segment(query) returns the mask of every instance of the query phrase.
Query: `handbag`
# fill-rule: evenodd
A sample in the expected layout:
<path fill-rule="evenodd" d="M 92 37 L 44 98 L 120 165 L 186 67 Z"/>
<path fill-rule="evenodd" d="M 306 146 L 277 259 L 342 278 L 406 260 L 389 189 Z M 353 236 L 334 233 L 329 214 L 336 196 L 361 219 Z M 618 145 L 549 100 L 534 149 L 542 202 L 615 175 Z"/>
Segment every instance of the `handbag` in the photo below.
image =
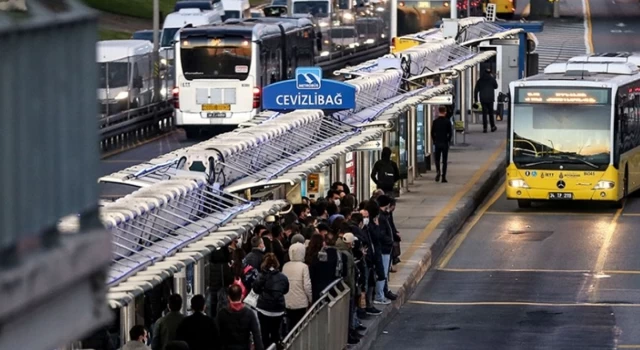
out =
<path fill-rule="evenodd" d="M 401 256 L 401 252 L 400 243 L 398 242 L 394 242 L 393 244 L 392 253 L 392 257 L 397 257 Z"/>
<path fill-rule="evenodd" d="M 257 308 L 258 297 L 259 297 L 252 289 L 243 301 L 244 303 L 245 304 L 253 308 Z"/>

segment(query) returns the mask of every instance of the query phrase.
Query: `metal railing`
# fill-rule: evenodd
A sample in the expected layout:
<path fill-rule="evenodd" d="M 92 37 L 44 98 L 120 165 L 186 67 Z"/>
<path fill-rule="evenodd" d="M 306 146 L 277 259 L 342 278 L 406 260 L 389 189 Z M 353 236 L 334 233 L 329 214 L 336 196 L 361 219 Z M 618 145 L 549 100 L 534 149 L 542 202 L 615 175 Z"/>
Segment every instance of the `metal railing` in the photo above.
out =
<path fill-rule="evenodd" d="M 304 350 L 325 350 L 344 349 L 347 343 L 349 328 L 350 298 L 350 289 L 342 279 L 337 279 L 321 292 L 320 298 L 312 305 L 299 323 L 293 327 L 289 334 L 282 340 L 283 349 Z M 277 345 L 273 344 L 266 350 L 277 350 Z"/>

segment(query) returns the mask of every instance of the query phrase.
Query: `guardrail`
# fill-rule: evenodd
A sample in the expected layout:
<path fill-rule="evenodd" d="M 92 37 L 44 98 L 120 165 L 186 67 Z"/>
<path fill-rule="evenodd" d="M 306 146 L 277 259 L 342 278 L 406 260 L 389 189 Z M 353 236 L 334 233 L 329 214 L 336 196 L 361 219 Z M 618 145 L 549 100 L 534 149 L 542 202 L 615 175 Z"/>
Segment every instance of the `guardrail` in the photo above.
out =
<path fill-rule="evenodd" d="M 312 305 L 299 323 L 286 336 L 282 341 L 283 349 L 287 349 L 324 350 L 328 349 L 335 350 L 345 348 L 348 340 L 350 304 L 350 289 L 342 279 L 337 279 L 322 291 L 320 298 Z M 274 350 L 278 349 L 277 345 L 273 344 L 266 350 Z"/>
<path fill-rule="evenodd" d="M 173 101 L 162 101 L 145 106 L 126 111 L 113 115 L 103 117 L 99 119 L 100 143 L 100 149 L 104 152 L 152 137 L 172 130 L 174 126 L 173 121 Z"/>

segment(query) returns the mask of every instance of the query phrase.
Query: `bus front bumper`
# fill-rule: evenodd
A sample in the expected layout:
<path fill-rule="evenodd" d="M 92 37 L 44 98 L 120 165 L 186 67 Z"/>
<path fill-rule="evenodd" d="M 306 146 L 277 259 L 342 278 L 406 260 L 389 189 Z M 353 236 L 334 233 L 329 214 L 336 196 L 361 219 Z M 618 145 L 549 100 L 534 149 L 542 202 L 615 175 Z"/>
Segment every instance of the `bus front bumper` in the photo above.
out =
<path fill-rule="evenodd" d="M 506 189 L 506 193 L 507 199 L 514 200 L 550 201 L 563 200 L 582 200 L 611 201 L 618 201 L 618 188 L 608 189 L 571 189 L 555 190 L 531 188 L 519 188 L 513 187 L 507 184 Z"/>

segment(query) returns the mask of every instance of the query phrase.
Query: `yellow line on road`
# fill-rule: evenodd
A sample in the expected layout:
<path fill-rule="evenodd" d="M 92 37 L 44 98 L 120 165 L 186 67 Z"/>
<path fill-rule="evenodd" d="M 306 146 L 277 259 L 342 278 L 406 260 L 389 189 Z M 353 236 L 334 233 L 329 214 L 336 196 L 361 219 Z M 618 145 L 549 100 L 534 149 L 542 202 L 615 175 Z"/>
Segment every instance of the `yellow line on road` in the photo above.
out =
<path fill-rule="evenodd" d="M 411 300 L 406 303 L 411 304 L 441 306 L 527 306 L 550 307 L 601 307 L 605 306 L 612 307 L 610 306 L 621 307 L 640 307 L 640 304 L 627 304 L 605 303 L 555 303 L 533 302 L 520 302 L 516 301 L 510 302 L 492 302 L 488 301 L 484 302 L 446 302 L 424 301 Z"/>
<path fill-rule="evenodd" d="M 411 258 L 424 242 L 428 239 L 438 226 L 455 208 L 460 200 L 471 191 L 476 184 L 503 152 L 507 143 L 505 139 L 502 143 L 483 165 L 481 168 L 476 171 L 472 177 L 451 199 L 436 215 L 410 245 L 408 249 L 402 254 L 401 259 L 403 260 Z"/>
<path fill-rule="evenodd" d="M 439 271 L 450 272 L 470 273 L 485 272 L 526 272 L 557 273 L 588 273 L 591 271 L 585 270 L 565 270 L 543 269 L 487 269 L 473 268 L 469 269 L 461 268 L 438 268 Z"/>
<path fill-rule="evenodd" d="M 623 208 L 618 209 L 615 214 L 604 233 L 604 239 L 601 247 L 599 251 L 594 269 L 596 274 L 603 274 L 605 265 L 613 239 L 613 236 L 617 227 L 617 222 L 622 213 L 624 206 L 623 202 Z M 591 295 L 590 301 L 594 302 L 598 300 L 599 289 L 600 279 L 595 279 Z"/>
<path fill-rule="evenodd" d="M 496 191 L 493 196 L 489 200 L 484 203 L 482 207 L 478 210 L 473 218 L 462 230 L 454 239 L 453 245 L 447 251 L 440 262 L 439 267 L 441 269 L 445 267 L 449 262 L 452 257 L 461 245 L 468 235 L 473 227 L 477 224 L 480 219 L 489 208 L 501 197 L 505 190 L 505 186 L 501 185 Z"/>
<path fill-rule="evenodd" d="M 585 12 L 585 19 L 587 26 L 586 30 L 587 30 L 586 34 L 588 47 L 587 48 L 589 54 L 595 53 L 594 49 L 593 38 L 593 31 L 591 18 L 590 1 L 591 0 L 584 0 Z"/>
<path fill-rule="evenodd" d="M 628 344 L 624 345 L 617 345 L 616 348 L 619 349 L 640 349 L 640 344 Z"/>
<path fill-rule="evenodd" d="M 620 216 L 623 216 L 636 217 L 640 216 L 640 213 L 625 213 Z"/>

